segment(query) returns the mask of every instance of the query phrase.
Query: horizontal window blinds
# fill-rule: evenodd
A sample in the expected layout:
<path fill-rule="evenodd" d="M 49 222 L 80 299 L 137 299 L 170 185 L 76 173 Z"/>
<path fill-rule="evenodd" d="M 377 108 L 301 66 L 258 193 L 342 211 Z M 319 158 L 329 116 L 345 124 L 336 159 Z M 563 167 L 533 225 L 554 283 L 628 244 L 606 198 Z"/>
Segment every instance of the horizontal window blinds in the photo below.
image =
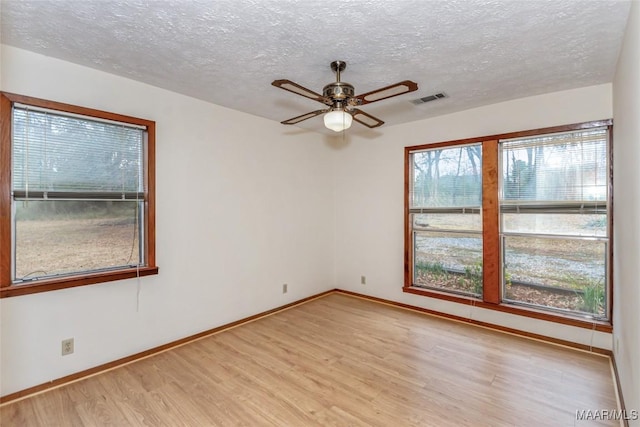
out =
<path fill-rule="evenodd" d="M 430 149 L 418 151 L 411 154 L 412 187 L 409 196 L 410 212 L 415 213 L 421 213 L 438 212 L 442 213 L 473 212 L 477 213 L 481 210 L 482 196 L 482 148 L 480 144 L 473 144 L 439 149 Z"/>
<path fill-rule="evenodd" d="M 145 133 L 144 129 L 123 124 L 95 120 L 42 109 L 33 110 L 26 107 L 14 106 L 13 113 L 13 193 L 15 198 L 136 199 L 144 192 L 143 169 L 142 165 Z"/>
<path fill-rule="evenodd" d="M 598 128 L 526 138 L 511 139 L 501 141 L 502 171 L 502 206 L 530 207 L 564 209 L 579 205 L 584 207 L 605 206 L 608 197 L 607 192 L 608 156 L 607 152 L 608 132 L 606 128 Z"/>

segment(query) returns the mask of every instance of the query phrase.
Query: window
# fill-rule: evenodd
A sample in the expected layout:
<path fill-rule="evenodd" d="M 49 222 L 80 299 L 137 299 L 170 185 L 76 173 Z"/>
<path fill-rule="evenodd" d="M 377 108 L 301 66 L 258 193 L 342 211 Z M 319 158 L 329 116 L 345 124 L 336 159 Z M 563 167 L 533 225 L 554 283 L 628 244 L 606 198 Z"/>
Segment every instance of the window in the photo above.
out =
<path fill-rule="evenodd" d="M 405 291 L 580 326 L 610 330 L 611 296 L 611 165 L 610 142 L 611 120 L 405 148 Z"/>
<path fill-rule="evenodd" d="M 608 207 L 608 128 L 597 128 L 548 135 L 502 140 L 500 146 L 501 179 L 500 196 L 504 301 L 527 304 L 563 311 L 569 311 L 606 319 L 607 307 L 607 283 L 609 234 Z"/>
<path fill-rule="evenodd" d="M 482 148 L 479 144 L 467 144 L 450 147 L 417 150 L 410 153 L 412 178 L 412 187 L 410 197 L 410 212 L 412 224 L 413 258 L 413 285 L 418 286 L 477 296 L 482 295 L 482 223 L 481 218 L 482 196 L 482 178 L 481 174 Z"/>
<path fill-rule="evenodd" d="M 154 149 L 155 123 L 150 121 L 11 94 L 2 93 L 3 132 L 0 149 L 2 161 L 2 196 L 0 200 L 2 248 L 1 292 L 4 297 L 157 273 L 155 264 Z"/>

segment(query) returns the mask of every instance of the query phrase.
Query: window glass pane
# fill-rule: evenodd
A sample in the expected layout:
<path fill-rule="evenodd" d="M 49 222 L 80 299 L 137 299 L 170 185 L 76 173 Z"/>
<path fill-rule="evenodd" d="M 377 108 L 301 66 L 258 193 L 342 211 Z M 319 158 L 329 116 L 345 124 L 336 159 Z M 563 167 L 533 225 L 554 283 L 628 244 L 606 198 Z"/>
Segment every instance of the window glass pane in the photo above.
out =
<path fill-rule="evenodd" d="M 504 296 L 506 300 L 555 309 L 587 313 L 600 317 L 606 317 L 606 242 L 586 239 L 544 238 L 508 236 L 503 239 L 504 267 Z"/>
<path fill-rule="evenodd" d="M 34 191 L 124 191 L 137 192 L 143 189 L 142 153 L 143 147 L 143 130 L 122 125 L 34 110 L 14 108 L 13 115 L 13 190 Z"/>
<path fill-rule="evenodd" d="M 413 215 L 414 226 L 414 230 L 427 229 L 434 231 L 440 230 L 471 231 L 482 232 L 482 216 L 478 213 L 470 213 L 466 214 L 417 214 Z"/>
<path fill-rule="evenodd" d="M 605 213 L 599 214 L 548 214 L 503 214 L 503 231 L 516 233 L 549 234 L 603 237 L 607 237 L 607 216 Z"/>
<path fill-rule="evenodd" d="M 602 129 L 579 131 L 502 141 L 502 166 L 503 200 L 515 202 L 520 201 L 548 202 L 565 201 L 601 201 L 605 203 L 607 199 L 607 177 L 608 173 L 607 150 L 607 129 Z"/>
<path fill-rule="evenodd" d="M 16 202 L 15 241 L 16 248 L 15 261 L 15 280 L 28 279 L 117 267 L 137 265 L 140 261 L 139 231 L 142 203 L 135 201 L 40 201 Z"/>
<path fill-rule="evenodd" d="M 462 146 L 421 151 L 412 154 L 412 170 L 413 176 L 410 203 L 411 208 L 428 208 L 481 206 L 482 182 L 481 176 L 482 156 L 480 145 L 466 145 Z"/>
<path fill-rule="evenodd" d="M 469 294 L 478 295 L 482 294 L 482 234 L 471 233 L 467 234 L 453 233 L 443 233 L 423 231 L 415 231 L 414 236 L 415 249 L 414 256 L 414 285 L 428 287 Z"/>

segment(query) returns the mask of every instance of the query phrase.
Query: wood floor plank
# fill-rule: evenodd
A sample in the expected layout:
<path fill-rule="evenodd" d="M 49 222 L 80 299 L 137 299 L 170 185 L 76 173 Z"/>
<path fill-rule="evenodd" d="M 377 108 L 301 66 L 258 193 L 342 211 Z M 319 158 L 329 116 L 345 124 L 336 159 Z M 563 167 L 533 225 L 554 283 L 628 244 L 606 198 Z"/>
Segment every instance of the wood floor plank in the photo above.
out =
<path fill-rule="evenodd" d="M 5 426 L 297 426 L 567 426 L 618 426 L 615 420 L 576 421 L 576 410 L 618 409 L 608 358 L 393 307 L 341 294 L 332 294 L 90 378 L 0 407 L 0 425 Z"/>

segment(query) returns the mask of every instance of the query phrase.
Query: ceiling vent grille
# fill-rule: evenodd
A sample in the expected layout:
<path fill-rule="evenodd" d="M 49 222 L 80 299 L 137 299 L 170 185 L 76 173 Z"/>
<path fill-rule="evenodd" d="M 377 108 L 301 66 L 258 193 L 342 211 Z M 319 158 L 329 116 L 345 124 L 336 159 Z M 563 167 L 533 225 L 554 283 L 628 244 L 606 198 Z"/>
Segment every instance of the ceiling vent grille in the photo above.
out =
<path fill-rule="evenodd" d="M 435 93 L 437 94 L 430 95 L 410 101 L 412 103 L 415 105 L 418 105 L 444 98 L 448 96 L 444 93 Z"/>

